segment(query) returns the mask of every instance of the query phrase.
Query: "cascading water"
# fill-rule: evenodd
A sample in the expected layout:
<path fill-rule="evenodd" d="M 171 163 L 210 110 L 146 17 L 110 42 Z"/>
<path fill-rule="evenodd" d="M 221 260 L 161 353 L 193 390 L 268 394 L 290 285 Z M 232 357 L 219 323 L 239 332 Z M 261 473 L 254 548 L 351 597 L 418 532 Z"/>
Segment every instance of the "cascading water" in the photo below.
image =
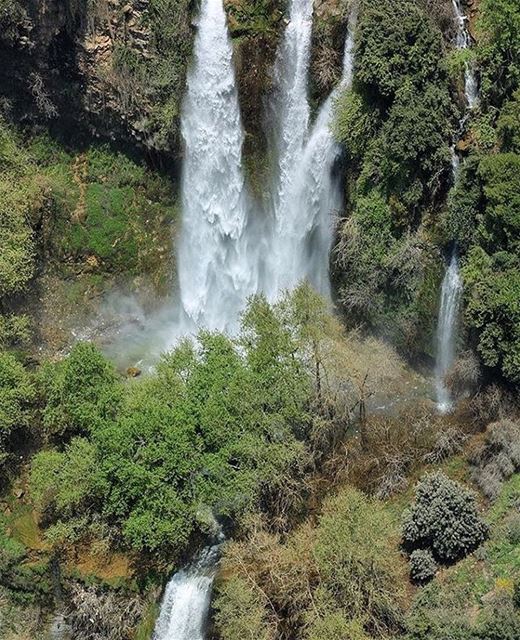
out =
<path fill-rule="evenodd" d="M 316 290 L 328 297 L 330 293 L 329 266 L 329 255 L 334 233 L 333 215 L 341 208 L 342 200 L 341 184 L 334 174 L 334 166 L 341 155 L 341 148 L 334 139 L 331 129 L 334 103 L 340 93 L 352 83 L 353 71 L 354 35 L 357 15 L 355 9 L 350 16 L 344 54 L 342 79 L 322 106 L 320 110 L 302 154 L 295 168 L 294 181 L 291 191 L 291 199 L 285 212 L 286 218 L 286 236 L 282 239 L 285 244 L 285 252 L 290 265 L 284 273 L 285 285 L 291 288 L 297 285 L 300 280 L 305 279 L 312 283 Z"/>
<path fill-rule="evenodd" d="M 212 588 L 216 570 L 216 564 L 220 547 L 216 545 L 205 549 L 196 562 L 186 568 L 181 570 L 174 575 L 167 586 L 153 635 L 153 640 L 204 640 L 206 624 L 210 605 Z"/>
<path fill-rule="evenodd" d="M 445 377 L 454 362 L 460 305 L 463 288 L 456 251 L 454 251 L 444 277 L 441 292 L 441 299 L 437 330 L 437 352 L 435 374 L 435 382 L 437 401 L 437 408 L 440 413 L 448 413 L 451 408 L 451 397 L 445 383 Z M 457 24 L 456 48 L 461 49 L 468 49 L 471 45 L 471 38 L 468 28 L 468 20 L 463 11 L 460 0 L 452 0 Z M 478 83 L 475 72 L 471 64 L 466 63 L 465 72 L 465 96 L 467 105 L 470 110 L 474 108 L 478 100 Z M 456 182 L 460 166 L 460 159 L 454 146 L 452 150 L 452 162 L 453 180 Z M 459 124 L 459 130 L 463 132 L 466 120 L 465 114 Z"/>
<path fill-rule="evenodd" d="M 203 326 L 210 329 L 223 330 L 232 328 L 247 297 L 257 289 L 257 271 L 254 245 L 249 245 L 247 232 L 248 220 L 248 200 L 242 168 L 242 149 L 244 136 L 242 128 L 232 58 L 232 46 L 229 38 L 222 0 L 203 0 L 194 47 L 195 62 L 188 76 L 188 87 L 182 114 L 182 133 L 185 143 L 185 155 L 182 182 L 182 199 L 183 215 L 178 257 L 180 296 L 183 314 L 176 332 L 185 333 L 187 328 Z"/>
<path fill-rule="evenodd" d="M 275 91 L 269 107 L 269 122 L 272 151 L 276 161 L 276 170 L 272 192 L 274 218 L 270 252 L 267 262 L 267 289 L 272 297 L 276 297 L 280 291 L 294 284 L 288 276 L 293 258 L 288 241 L 292 232 L 292 223 L 289 212 L 294 191 L 295 169 L 302 155 L 308 132 L 310 113 L 308 101 L 308 74 L 312 27 L 313 0 L 292 0 L 289 19 L 281 45 L 278 51 L 274 69 Z"/>
<path fill-rule="evenodd" d="M 222 0 L 203 0 L 195 46 L 195 64 L 188 77 L 188 92 L 183 106 L 182 129 L 186 149 L 182 188 L 183 220 L 178 260 L 182 318 L 176 329 L 177 336 L 196 326 L 222 330 L 233 328 L 248 295 L 260 289 L 258 250 L 263 239 L 248 221 L 248 199 L 241 167 L 243 137 L 229 40 Z M 306 277 L 322 292 L 329 293 L 328 258 L 333 229 L 330 215 L 341 203 L 341 192 L 332 172 L 340 151 L 329 129 L 335 96 L 352 80 L 353 34 L 355 19 L 351 19 L 346 43 L 342 81 L 323 105 L 307 143 L 309 120 L 307 81 L 312 23 L 312 0 L 293 0 L 287 29 L 275 66 L 277 93 L 272 105 L 277 173 L 273 202 L 275 229 L 270 239 L 274 240 L 273 252 L 268 261 L 269 289 L 275 295 Z M 153 636 L 153 640 L 203 640 L 218 556 L 218 545 L 206 549 L 195 563 L 175 574 L 167 586 Z"/>
<path fill-rule="evenodd" d="M 472 42 L 468 27 L 468 19 L 463 10 L 460 0 L 451 0 L 456 17 L 458 29 L 457 28 L 456 45 L 457 49 L 470 49 Z M 471 64 L 467 62 L 465 66 L 465 95 L 468 106 L 471 110 L 475 106 L 478 100 L 478 81 L 474 70 Z"/>
<path fill-rule="evenodd" d="M 438 410 L 442 413 L 447 413 L 451 407 L 450 395 L 445 383 L 445 377 L 454 361 L 459 313 L 462 290 L 462 282 L 460 276 L 457 255 L 454 253 L 444 277 L 441 292 L 441 300 L 437 333 L 437 358 L 435 374 L 436 383 L 437 403 Z"/>

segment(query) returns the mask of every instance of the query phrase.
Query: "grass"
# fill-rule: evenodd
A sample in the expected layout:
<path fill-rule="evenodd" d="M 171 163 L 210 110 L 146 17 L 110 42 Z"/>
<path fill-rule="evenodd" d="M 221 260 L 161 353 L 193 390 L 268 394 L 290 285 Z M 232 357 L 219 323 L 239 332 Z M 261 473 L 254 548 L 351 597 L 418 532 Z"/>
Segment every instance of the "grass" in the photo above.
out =
<path fill-rule="evenodd" d="M 108 146 L 94 146 L 81 153 L 69 153 L 48 137 L 40 136 L 28 142 L 27 151 L 35 166 L 36 182 L 45 192 L 50 202 L 46 223 L 48 255 L 51 260 L 65 275 L 72 264 L 76 276 L 78 264 L 101 273 L 134 275 L 150 274 L 162 284 L 165 269 L 170 270 L 169 257 L 171 246 L 171 226 L 178 217 L 178 209 L 173 185 L 169 179 L 152 172 L 143 165 L 120 153 L 112 151 Z"/>
<path fill-rule="evenodd" d="M 134 640 L 151 640 L 152 635 L 157 617 L 159 613 L 159 605 L 155 602 L 150 602 L 147 607 L 143 615 L 142 619 L 135 632 Z"/>

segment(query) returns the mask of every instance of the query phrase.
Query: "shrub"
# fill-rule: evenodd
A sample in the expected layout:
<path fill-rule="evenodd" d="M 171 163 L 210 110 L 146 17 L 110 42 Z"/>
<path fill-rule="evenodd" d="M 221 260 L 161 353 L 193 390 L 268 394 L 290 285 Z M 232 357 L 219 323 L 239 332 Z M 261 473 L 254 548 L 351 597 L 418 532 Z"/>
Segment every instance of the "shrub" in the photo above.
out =
<path fill-rule="evenodd" d="M 513 597 L 513 603 L 516 609 L 520 609 L 520 581 L 517 581 L 514 586 Z"/>
<path fill-rule="evenodd" d="M 437 569 L 437 564 L 432 554 L 429 550 L 417 549 L 410 554 L 410 576 L 413 582 L 420 584 L 423 584 L 431 580 L 435 576 Z"/>
<path fill-rule="evenodd" d="M 450 479 L 441 472 L 436 472 L 425 476 L 416 487 L 416 499 L 412 507 L 405 512 L 403 526 L 403 540 L 406 548 L 412 551 L 416 549 L 429 549 L 439 562 L 453 562 L 464 557 L 479 546 L 487 536 L 488 527 L 478 514 L 474 495 L 458 483 Z"/>
<path fill-rule="evenodd" d="M 508 521 L 507 524 L 508 530 L 507 534 L 508 540 L 511 544 L 516 546 L 520 544 L 520 513 L 514 513 Z"/>
<path fill-rule="evenodd" d="M 115 418 L 122 396 L 122 389 L 113 366 L 92 343 L 78 343 L 73 348 L 70 354 L 66 359 L 47 371 L 44 380 L 47 402 L 43 415 L 44 425 L 50 435 L 68 436 L 89 434 L 97 427 Z"/>
<path fill-rule="evenodd" d="M 448 373 L 447 378 L 447 383 L 452 393 L 458 398 L 465 393 L 475 392 L 482 378 L 482 373 L 480 363 L 476 354 L 472 351 L 468 350 L 460 354 Z"/>
<path fill-rule="evenodd" d="M 505 419 L 488 425 L 482 443 L 470 454 L 470 462 L 473 466 L 472 477 L 487 498 L 493 500 L 497 498 L 500 492 L 503 482 L 509 478 L 514 472 L 520 469 L 520 423 Z"/>
<path fill-rule="evenodd" d="M 258 637 L 264 640 L 281 637 L 285 629 L 291 629 L 291 637 L 308 640 L 332 640 L 336 639 L 367 640 L 372 637 L 388 637 L 402 626 L 404 568 L 396 542 L 398 529 L 392 515 L 380 501 L 368 497 L 350 486 L 326 500 L 317 523 L 311 519 L 287 534 L 283 540 L 265 531 L 257 519 L 252 521 L 245 541 L 228 543 L 224 551 L 222 578 L 216 601 L 218 631 L 223 640 L 241 640 L 246 637 Z"/>
<path fill-rule="evenodd" d="M 219 585 L 218 594 L 215 604 L 216 611 L 215 616 L 215 622 L 219 631 L 219 636 L 224 640 L 242 640 L 250 636 L 260 640 L 271 640 L 275 632 L 269 618 L 268 604 L 260 590 L 241 577 L 234 576 Z"/>
<path fill-rule="evenodd" d="M 396 529 L 392 518 L 380 501 L 368 498 L 355 489 L 349 488 L 326 502 L 323 514 L 320 518 L 314 555 L 316 560 L 321 583 L 317 595 L 317 605 L 323 614 L 334 609 L 339 613 L 344 611 L 347 620 L 365 620 L 365 629 L 373 629 L 382 634 L 397 630 L 400 626 L 402 615 L 400 604 L 402 575 L 399 555 L 394 545 Z"/>
<path fill-rule="evenodd" d="M 113 591 L 104 591 L 93 586 L 85 586 L 77 583 L 72 586 L 70 597 L 70 604 L 67 613 L 67 622 L 71 629 L 73 637 L 77 640 L 91 640 L 95 638 L 103 638 L 107 640 L 124 640 L 130 636 L 143 612 L 143 601 L 136 595 L 127 595 Z"/>
<path fill-rule="evenodd" d="M 0 352 L 0 471 L 13 450 L 15 436 L 29 428 L 33 415 L 31 405 L 35 397 L 35 390 L 32 380 L 21 364 L 10 354 Z"/>
<path fill-rule="evenodd" d="M 473 632 L 472 640 L 517 640 L 520 636 L 520 614 L 513 608 L 511 600 L 504 603 L 498 603 L 494 606 L 492 611 L 486 614 L 484 618 Z"/>

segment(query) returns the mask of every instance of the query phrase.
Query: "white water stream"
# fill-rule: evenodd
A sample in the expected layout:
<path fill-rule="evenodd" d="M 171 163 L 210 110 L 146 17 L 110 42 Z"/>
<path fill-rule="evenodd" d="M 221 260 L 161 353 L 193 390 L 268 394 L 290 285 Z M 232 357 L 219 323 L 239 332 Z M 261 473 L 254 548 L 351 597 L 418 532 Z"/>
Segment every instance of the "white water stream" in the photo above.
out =
<path fill-rule="evenodd" d="M 221 330 L 232 329 L 247 296 L 257 290 L 257 262 L 255 246 L 248 234 L 248 198 L 242 168 L 242 149 L 244 136 L 241 122 L 232 57 L 232 47 L 228 34 L 225 13 L 222 0 L 203 0 L 194 47 L 194 63 L 188 75 L 188 87 L 182 113 L 182 133 L 185 143 L 185 154 L 182 182 L 182 225 L 178 255 L 179 286 L 183 314 L 178 332 L 185 333 L 187 328 L 203 326 L 210 329 Z"/>
<path fill-rule="evenodd" d="M 291 200 L 286 212 L 286 226 L 287 234 L 283 239 L 285 245 L 285 253 L 290 261 L 289 267 L 284 274 L 285 286 L 292 289 L 303 279 L 308 280 L 316 290 L 326 297 L 330 297 L 329 258 L 335 227 L 334 217 L 342 207 L 342 191 L 339 177 L 334 174 L 334 168 L 341 154 L 341 147 L 334 139 L 331 129 L 334 104 L 340 93 L 351 84 L 353 75 L 354 35 L 357 16 L 354 11 L 350 16 L 344 54 L 342 79 L 321 107 L 307 142 L 295 168 Z"/>
<path fill-rule="evenodd" d="M 452 3 L 458 25 L 456 40 L 456 48 L 463 50 L 471 48 L 472 41 L 468 26 L 468 18 L 464 13 L 460 0 L 452 0 Z M 478 100 L 478 82 L 472 63 L 466 62 L 465 67 L 465 96 L 469 109 L 473 109 Z"/>
<path fill-rule="evenodd" d="M 354 35 L 357 15 L 355 10 L 351 13 L 345 46 L 342 79 L 322 106 L 313 125 L 309 131 L 309 109 L 307 91 L 307 82 L 310 47 L 312 3 L 307 0 L 293 0 L 290 22 L 277 58 L 275 78 L 277 91 L 270 106 L 278 161 L 273 198 L 274 219 L 268 268 L 269 278 L 268 290 L 271 298 L 275 298 L 285 289 L 291 290 L 302 280 L 307 280 L 323 295 L 330 297 L 329 257 L 334 231 L 334 215 L 341 208 L 342 200 L 341 183 L 333 171 L 342 149 L 334 140 L 331 129 L 334 102 L 341 91 L 351 84 L 353 72 Z"/>
<path fill-rule="evenodd" d="M 452 403 L 449 391 L 446 386 L 445 377 L 455 360 L 458 323 L 460 318 L 460 307 L 463 288 L 456 251 L 452 255 L 442 283 L 440 308 L 437 329 L 437 348 L 435 374 L 435 384 L 437 403 L 437 408 L 440 413 L 448 413 L 452 407 Z M 457 25 L 456 48 L 461 49 L 468 49 L 471 45 L 471 38 L 468 28 L 468 20 L 463 11 L 460 0 L 452 0 Z M 465 64 L 465 98 L 468 109 L 472 110 L 478 102 L 478 82 L 474 69 L 470 63 Z M 457 179 L 461 160 L 457 153 L 455 146 L 452 146 L 452 166 L 454 183 Z M 463 131 L 467 115 L 463 115 L 458 130 Z"/>
<path fill-rule="evenodd" d="M 167 586 L 163 599 L 159 616 L 157 620 L 152 640 L 204 640 L 205 630 L 211 599 L 212 590 L 219 550 L 218 545 L 204 549 L 196 562 L 174 574 Z"/>
<path fill-rule="evenodd" d="M 445 383 L 445 377 L 454 362 L 459 314 L 462 291 L 462 281 L 460 277 L 458 259 L 454 252 L 444 277 L 441 292 L 441 300 L 437 333 L 437 355 L 435 373 L 437 401 L 437 408 L 440 413 L 448 413 L 451 408 L 451 398 Z"/>
<path fill-rule="evenodd" d="M 294 234 L 292 214 L 297 206 L 294 200 L 294 186 L 298 165 L 301 160 L 307 138 L 310 118 L 310 110 L 308 102 L 308 75 L 312 27 L 313 0 L 291 0 L 289 21 L 277 54 L 274 71 L 274 80 L 275 90 L 269 106 L 268 123 L 270 130 L 271 145 L 276 167 L 272 188 L 272 206 L 273 222 L 269 254 L 266 266 L 266 287 L 270 298 L 275 298 L 281 291 L 294 285 L 293 278 L 293 261 L 294 257 L 291 244 Z"/>

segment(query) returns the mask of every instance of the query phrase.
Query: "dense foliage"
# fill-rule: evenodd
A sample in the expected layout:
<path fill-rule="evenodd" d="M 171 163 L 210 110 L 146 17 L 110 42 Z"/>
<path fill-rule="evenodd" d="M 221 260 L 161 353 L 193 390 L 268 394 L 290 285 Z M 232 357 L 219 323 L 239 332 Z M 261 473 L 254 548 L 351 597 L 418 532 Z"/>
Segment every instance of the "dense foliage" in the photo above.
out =
<path fill-rule="evenodd" d="M 519 337 L 519 219 L 518 208 L 519 180 L 519 52 L 520 10 L 513 0 L 481 1 L 476 22 L 477 44 L 470 50 L 454 50 L 456 28 L 453 12 L 450 26 L 448 3 L 401 0 L 397 2 L 361 3 L 353 84 L 336 102 L 335 134 L 347 151 L 348 218 L 341 226 L 335 261 L 340 300 L 349 318 L 364 321 L 410 351 L 429 352 L 437 302 L 440 273 L 439 249 L 446 250 L 456 245 L 463 255 L 465 293 L 465 319 L 471 341 L 484 366 L 516 384 L 520 376 Z M 470 66 L 481 80 L 478 104 L 464 119 L 463 80 L 466 67 Z M 451 185 L 448 146 L 453 138 L 456 152 L 463 157 L 445 207 L 445 196 Z M 461 129 L 454 129 L 458 117 Z"/>
<path fill-rule="evenodd" d="M 23 321 L 7 313 L 8 302 L 11 297 L 16 296 L 25 291 L 34 273 L 35 244 L 31 221 L 35 219 L 43 198 L 42 188 L 34 177 L 31 160 L 23 150 L 19 140 L 8 127 L 0 115 L 0 245 L 2 249 L 0 255 L 0 345 L 24 337 Z"/>
<path fill-rule="evenodd" d="M 506 0 L 498 1 L 484 0 L 479 5 L 477 60 L 481 79 L 480 102 L 468 125 L 469 156 L 463 164 L 458 182 L 451 197 L 448 215 L 448 232 L 465 252 L 465 266 L 463 270 L 466 303 L 465 320 L 473 332 L 475 345 L 484 365 L 500 373 L 508 380 L 516 384 L 520 378 L 520 337 L 518 331 L 520 324 L 519 287 L 520 249 L 518 242 L 520 232 L 519 181 L 520 170 L 518 110 L 520 71 L 519 37 L 520 29 L 520 9 L 517 2 Z"/>
<path fill-rule="evenodd" d="M 415 504 L 405 513 L 403 525 L 403 540 L 406 547 L 411 550 L 419 549 L 431 551 L 435 558 L 442 562 L 453 562 L 465 556 L 479 546 L 484 540 L 487 534 L 487 527 L 478 514 L 474 496 L 461 485 L 451 480 L 440 471 L 426 476 L 417 484 Z"/>
<path fill-rule="evenodd" d="M 429 243 L 424 221 L 438 206 L 449 161 L 448 143 L 450 138 L 453 111 L 446 72 L 442 61 L 444 53 L 442 36 L 437 26 L 419 4 L 410 0 L 386 1 L 375 4 L 368 2 L 361 3 L 355 53 L 354 85 L 339 98 L 336 107 L 335 133 L 346 149 L 348 156 L 349 217 L 340 230 L 340 240 L 337 250 L 338 279 L 341 302 L 349 317 L 364 320 L 393 338 L 397 344 L 410 350 L 428 350 L 428 338 L 431 334 L 439 272 L 438 253 Z"/>
<path fill-rule="evenodd" d="M 4 469 L 9 460 L 10 454 L 20 446 L 20 441 L 31 426 L 31 422 L 33 418 L 33 409 L 32 404 L 35 398 L 35 387 L 29 375 L 18 361 L 11 355 L 0 352 L 0 481 L 1 483 Z"/>
<path fill-rule="evenodd" d="M 255 527 L 245 542 L 229 544 L 224 557 L 224 572 L 231 571 L 233 576 L 220 587 L 216 603 L 216 621 L 222 640 L 241 640 L 245 629 L 259 638 L 284 637 L 289 630 L 293 638 L 312 640 L 332 640 L 339 637 L 369 638 L 399 629 L 402 617 L 402 568 L 396 543 L 397 531 L 394 520 L 382 504 L 351 488 L 327 500 L 315 527 L 307 525 L 293 532 L 285 542 Z"/>
<path fill-rule="evenodd" d="M 201 333 L 196 344 L 186 341 L 161 360 L 154 375 L 125 389 L 104 357 L 90 344 L 78 344 L 66 359 L 45 371 L 46 404 L 43 413 L 43 423 L 50 439 L 59 436 L 60 448 L 37 453 L 32 468 L 32 490 L 41 510 L 53 524 L 50 536 L 64 544 L 84 528 L 100 519 L 108 527 L 115 527 L 122 543 L 143 551 L 183 551 L 195 532 L 211 530 L 214 517 L 231 518 L 255 508 L 269 507 L 263 499 L 282 490 L 287 478 L 298 474 L 307 459 L 303 442 L 309 419 L 305 410 L 312 386 L 291 331 L 263 298 L 253 300 L 245 316 L 239 348 L 231 339 L 219 334 Z"/>

